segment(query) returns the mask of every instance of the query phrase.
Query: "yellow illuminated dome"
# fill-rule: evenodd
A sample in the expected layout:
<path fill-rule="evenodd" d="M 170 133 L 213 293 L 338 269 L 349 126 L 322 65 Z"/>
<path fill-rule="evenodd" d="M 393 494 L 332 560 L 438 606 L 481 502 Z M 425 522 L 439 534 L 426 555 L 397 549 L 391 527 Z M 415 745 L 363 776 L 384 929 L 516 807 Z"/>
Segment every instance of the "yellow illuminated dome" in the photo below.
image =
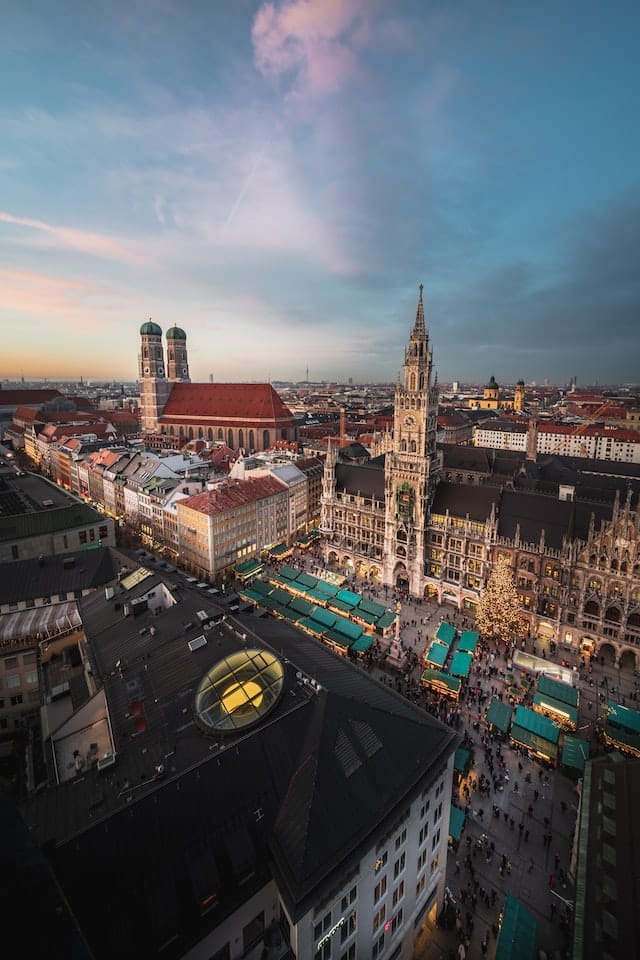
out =
<path fill-rule="evenodd" d="M 246 649 L 237 652 L 217 662 L 201 680 L 195 698 L 195 709 L 198 720 L 207 731 L 213 733 L 230 733 L 248 728 L 266 716 L 276 704 L 282 692 L 284 681 L 284 669 L 280 660 L 268 650 Z"/>

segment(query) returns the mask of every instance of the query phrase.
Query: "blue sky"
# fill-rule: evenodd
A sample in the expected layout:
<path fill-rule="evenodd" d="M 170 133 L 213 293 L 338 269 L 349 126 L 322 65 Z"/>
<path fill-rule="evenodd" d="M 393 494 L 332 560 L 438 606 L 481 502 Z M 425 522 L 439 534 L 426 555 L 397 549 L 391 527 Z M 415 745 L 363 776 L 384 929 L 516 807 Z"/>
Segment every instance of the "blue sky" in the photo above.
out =
<path fill-rule="evenodd" d="M 640 80 L 637 64 L 638 4 L 618 2 L 429 2 L 425 0 L 233 0 L 113 0 L 108 5 L 4 1 L 0 47 L 0 376 L 135 378 L 139 325 L 150 316 L 165 329 L 175 323 L 187 330 L 192 379 L 304 379 L 347 378 L 366 382 L 395 379 L 422 283 L 439 380 L 566 381 L 575 374 L 579 383 L 640 381 Z"/>

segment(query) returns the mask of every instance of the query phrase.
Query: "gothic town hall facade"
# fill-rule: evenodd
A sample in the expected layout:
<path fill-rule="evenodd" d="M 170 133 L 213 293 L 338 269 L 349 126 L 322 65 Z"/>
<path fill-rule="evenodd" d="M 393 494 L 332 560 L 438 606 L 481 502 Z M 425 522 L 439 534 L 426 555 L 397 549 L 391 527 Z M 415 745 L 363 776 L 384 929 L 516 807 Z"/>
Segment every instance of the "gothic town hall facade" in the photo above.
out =
<path fill-rule="evenodd" d="M 324 470 L 321 515 L 324 563 L 415 597 L 429 598 L 473 614 L 494 562 L 501 556 L 509 561 L 520 598 L 523 632 L 557 641 L 561 645 L 640 669 L 640 479 L 631 474 L 632 465 L 553 456 L 535 457 L 535 442 L 529 443 L 527 455 L 436 443 L 438 389 L 421 288 L 415 320 L 404 355 L 403 370 L 395 389 L 393 434 L 387 453 L 374 458 L 361 457 L 362 448 L 329 448 Z"/>

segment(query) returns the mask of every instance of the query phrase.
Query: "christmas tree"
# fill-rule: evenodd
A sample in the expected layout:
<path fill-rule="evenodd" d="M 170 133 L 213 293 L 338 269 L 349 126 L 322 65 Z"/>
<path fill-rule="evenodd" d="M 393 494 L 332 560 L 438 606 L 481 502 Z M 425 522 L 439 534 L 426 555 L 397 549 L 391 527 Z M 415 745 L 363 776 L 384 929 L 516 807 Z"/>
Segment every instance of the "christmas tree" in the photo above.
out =
<path fill-rule="evenodd" d="M 501 557 L 494 566 L 485 589 L 480 599 L 476 621 L 477 628 L 481 634 L 489 639 L 501 640 L 508 644 L 524 634 L 520 611 L 520 603 L 508 561 Z"/>

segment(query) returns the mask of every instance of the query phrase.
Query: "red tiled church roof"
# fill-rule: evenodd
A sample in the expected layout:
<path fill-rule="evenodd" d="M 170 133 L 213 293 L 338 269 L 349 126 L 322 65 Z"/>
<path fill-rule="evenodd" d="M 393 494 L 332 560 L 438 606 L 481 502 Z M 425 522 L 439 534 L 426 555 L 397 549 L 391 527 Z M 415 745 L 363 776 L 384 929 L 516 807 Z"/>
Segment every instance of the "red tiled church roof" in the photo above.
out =
<path fill-rule="evenodd" d="M 294 420 L 293 415 L 270 384 L 224 383 L 205 384 L 201 383 L 175 383 L 159 422 L 164 423 L 180 420 L 201 422 L 207 420 L 221 421 L 225 420 L 246 423 L 252 421 L 262 426 Z"/>

